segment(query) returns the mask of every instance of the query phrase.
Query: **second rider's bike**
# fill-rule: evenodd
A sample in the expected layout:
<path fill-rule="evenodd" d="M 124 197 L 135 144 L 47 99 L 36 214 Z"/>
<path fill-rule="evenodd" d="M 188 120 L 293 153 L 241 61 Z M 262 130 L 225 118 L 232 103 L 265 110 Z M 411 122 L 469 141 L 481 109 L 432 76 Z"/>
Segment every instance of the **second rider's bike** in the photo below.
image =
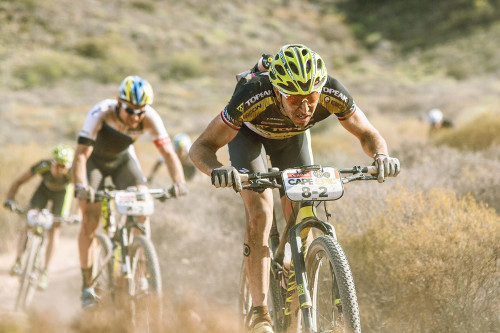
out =
<path fill-rule="evenodd" d="M 125 190 L 113 190 L 107 189 L 95 192 L 95 201 L 101 201 L 102 212 L 103 232 L 96 234 L 97 245 L 93 269 L 93 286 L 103 305 L 109 305 L 116 314 L 117 323 L 124 326 L 125 330 L 131 328 L 136 332 L 145 332 L 154 331 L 154 327 L 161 322 L 162 312 L 162 285 L 159 261 L 154 245 L 150 238 L 150 231 L 139 221 L 140 217 L 152 215 L 154 211 L 154 199 L 165 200 L 175 196 L 163 189 L 150 189 L 143 191 L 132 187 Z"/>

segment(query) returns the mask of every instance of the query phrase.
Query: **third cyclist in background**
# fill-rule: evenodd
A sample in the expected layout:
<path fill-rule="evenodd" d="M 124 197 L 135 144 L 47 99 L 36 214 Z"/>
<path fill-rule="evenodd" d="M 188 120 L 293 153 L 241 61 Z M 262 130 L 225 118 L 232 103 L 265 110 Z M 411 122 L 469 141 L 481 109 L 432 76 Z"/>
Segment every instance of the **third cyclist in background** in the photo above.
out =
<path fill-rule="evenodd" d="M 189 152 L 192 142 L 188 134 L 184 133 L 180 133 L 175 135 L 173 141 L 175 151 L 182 165 L 184 174 L 186 181 L 193 180 L 198 173 L 197 169 L 192 162 L 189 156 Z M 150 184 L 153 182 L 154 178 L 160 167 L 164 162 L 163 156 L 159 156 L 152 169 L 148 178 L 148 183 Z"/>

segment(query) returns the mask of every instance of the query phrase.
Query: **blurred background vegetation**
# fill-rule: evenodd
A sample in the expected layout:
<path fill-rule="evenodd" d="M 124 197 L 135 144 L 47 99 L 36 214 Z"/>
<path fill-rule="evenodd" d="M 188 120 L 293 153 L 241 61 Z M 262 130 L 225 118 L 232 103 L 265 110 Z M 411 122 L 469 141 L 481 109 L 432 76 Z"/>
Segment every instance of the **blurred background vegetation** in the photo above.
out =
<path fill-rule="evenodd" d="M 319 0 L 218 1 L 128 0 L 46 0 L 0 0 L 0 152 L 1 192 L 5 194 L 11 181 L 59 142 L 74 144 L 88 110 L 101 99 L 116 97 L 119 83 L 128 74 L 139 74 L 151 82 L 155 91 L 155 105 L 170 133 L 188 132 L 194 139 L 227 102 L 235 85 L 235 75 L 253 66 L 262 53 L 274 53 L 285 43 L 304 43 L 319 52 L 326 61 L 329 73 L 344 83 L 369 118 L 388 141 L 391 153 L 401 159 L 403 173 L 383 184 L 349 184 L 342 200 L 329 205 L 342 243 L 351 262 L 358 291 L 364 332 L 495 332 L 500 326 L 498 311 L 500 307 L 500 179 L 495 172 L 500 166 L 500 0 L 405 1 Z M 161 256 L 166 290 L 174 290 L 166 303 L 172 310 L 167 325 L 169 331 L 232 332 L 236 329 L 214 319 L 213 308 L 225 319 L 235 306 L 245 214 L 239 198 L 230 191 L 214 190 L 205 177 L 191 185 L 191 196 L 158 208 L 154 239 Z M 312 131 L 316 162 L 344 166 L 371 163 L 355 139 L 333 119 L 318 124 Z M 0 209 L 0 251 L 12 252 L 17 228 L 8 212 Z M 428 109 L 439 107 L 456 125 L 430 137 L 425 117 Z M 49 331 L 69 331 L 35 314 L 26 327 L 10 319 L 0 330 L 26 332 L 37 325 Z M 145 171 L 156 159 L 156 150 L 145 138 L 136 144 Z M 19 203 L 27 203 L 38 180 L 24 186 L 16 198 Z M 71 330 L 83 332 L 89 329 L 77 324 Z M 167 173 L 163 171 L 164 184 L 168 183 Z"/>

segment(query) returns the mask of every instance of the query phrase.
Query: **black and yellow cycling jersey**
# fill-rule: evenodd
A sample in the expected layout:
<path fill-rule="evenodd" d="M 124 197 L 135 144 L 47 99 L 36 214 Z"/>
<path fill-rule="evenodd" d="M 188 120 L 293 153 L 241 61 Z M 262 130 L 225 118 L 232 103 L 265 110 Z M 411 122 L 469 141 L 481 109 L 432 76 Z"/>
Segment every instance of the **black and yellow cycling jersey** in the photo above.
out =
<path fill-rule="evenodd" d="M 319 101 L 315 111 L 308 125 L 304 127 L 297 127 L 280 109 L 278 100 L 273 90 L 272 85 L 268 77 L 267 72 L 263 72 L 256 75 L 249 80 L 242 80 L 238 83 L 231 99 L 221 114 L 223 121 L 234 129 L 239 130 L 244 123 L 250 129 L 264 137 L 268 138 L 277 139 L 287 138 L 304 132 L 313 126 L 318 122 L 334 114 L 341 120 L 345 119 L 354 113 L 356 109 L 356 105 L 352 97 L 347 90 L 339 81 L 329 75 L 326 82 L 322 89 Z"/>
<path fill-rule="evenodd" d="M 57 192 L 58 191 L 64 191 L 69 183 L 71 182 L 71 173 L 69 172 L 60 178 L 54 177 L 51 171 L 52 161 L 50 160 L 42 160 L 34 164 L 30 169 L 31 173 L 35 175 L 37 174 L 42 177 L 42 183 L 51 191 Z"/>
<path fill-rule="evenodd" d="M 73 195 L 71 182 L 71 172 L 68 172 L 61 177 L 54 177 L 51 171 L 52 160 L 42 160 L 30 167 L 30 170 L 34 175 L 37 174 L 41 176 L 42 180 L 30 200 L 30 207 L 35 208 L 42 209 L 46 208 L 50 200 L 52 202 L 51 211 L 55 216 L 67 216 L 69 212 Z"/>

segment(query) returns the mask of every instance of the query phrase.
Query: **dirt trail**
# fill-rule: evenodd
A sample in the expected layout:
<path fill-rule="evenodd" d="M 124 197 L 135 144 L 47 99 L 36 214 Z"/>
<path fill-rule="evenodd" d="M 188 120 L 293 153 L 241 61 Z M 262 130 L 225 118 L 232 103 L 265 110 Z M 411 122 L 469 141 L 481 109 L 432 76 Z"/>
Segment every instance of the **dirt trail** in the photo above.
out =
<path fill-rule="evenodd" d="M 49 272 L 50 283 L 48 288 L 45 292 L 37 291 L 30 307 L 29 311 L 34 311 L 42 315 L 45 314 L 56 320 L 64 326 L 69 327 L 74 318 L 77 317 L 80 311 L 79 293 L 81 281 L 76 237 L 61 236 L 59 247 L 54 256 Z M 17 278 L 9 275 L 9 271 L 14 259 L 14 252 L 0 254 L 0 318 L 22 318 L 24 314 L 14 312 L 15 300 L 19 284 Z"/>

